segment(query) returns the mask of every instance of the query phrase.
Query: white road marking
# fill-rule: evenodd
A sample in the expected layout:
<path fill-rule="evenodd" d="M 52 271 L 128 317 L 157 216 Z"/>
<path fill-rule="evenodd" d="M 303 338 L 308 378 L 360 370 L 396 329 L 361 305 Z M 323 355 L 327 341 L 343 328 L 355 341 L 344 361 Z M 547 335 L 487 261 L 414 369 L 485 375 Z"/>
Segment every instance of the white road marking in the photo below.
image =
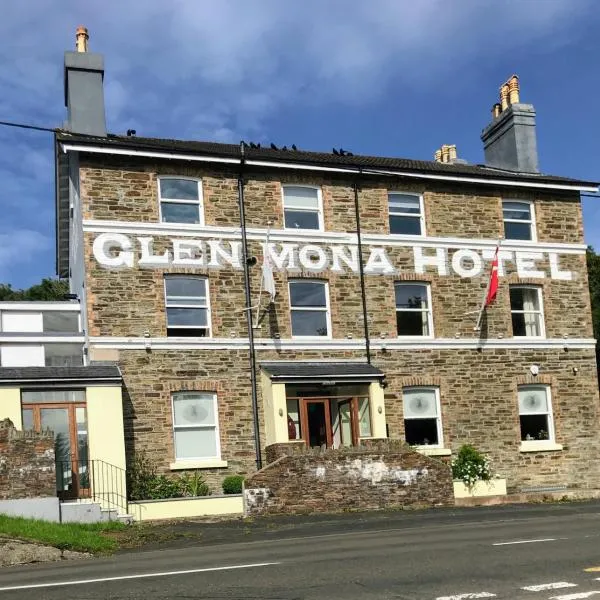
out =
<path fill-rule="evenodd" d="M 549 598 L 549 600 L 580 600 L 588 598 L 592 596 L 600 593 L 600 591 L 591 591 L 589 592 L 584 592 L 572 594 L 562 595 Z"/>
<path fill-rule="evenodd" d="M 541 538 L 543 539 L 521 540 L 514 541 L 508 542 L 502 542 L 491 544 L 494 546 L 499 546 L 519 544 L 536 543 L 543 542 L 556 541 L 556 538 Z"/>
<path fill-rule="evenodd" d="M 542 584 L 522 587 L 521 589 L 534 592 L 566 588 L 577 587 L 577 584 L 565 582 L 556 582 L 554 583 Z"/>
<path fill-rule="evenodd" d="M 457 595 L 440 597 L 436 598 L 436 600 L 467 600 L 483 598 L 489 598 L 496 597 L 496 594 L 487 592 L 481 592 L 477 593 L 466 593 Z"/>
<path fill-rule="evenodd" d="M 77 585 L 113 581 L 150 578 L 177 575 L 221 571 L 259 567 L 282 564 L 278 562 L 268 562 L 266 563 L 260 563 L 207 568 L 194 569 L 141 574 L 90 579 L 49 583 L 26 585 L 19 586 L 1 587 L 0 591 L 6 591 L 53 587 Z"/>

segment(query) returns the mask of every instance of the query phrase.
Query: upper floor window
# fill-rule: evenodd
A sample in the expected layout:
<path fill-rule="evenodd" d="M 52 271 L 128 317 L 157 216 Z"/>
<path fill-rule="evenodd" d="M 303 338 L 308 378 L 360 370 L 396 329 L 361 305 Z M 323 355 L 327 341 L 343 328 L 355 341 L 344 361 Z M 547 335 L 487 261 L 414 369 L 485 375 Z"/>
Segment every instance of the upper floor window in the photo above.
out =
<path fill-rule="evenodd" d="M 395 287 L 396 315 L 398 336 L 422 336 L 429 337 L 433 335 L 433 328 L 431 311 L 430 290 L 430 286 L 427 284 L 407 282 L 396 282 Z"/>
<path fill-rule="evenodd" d="M 549 386 L 543 385 L 524 385 L 518 387 L 518 395 L 519 413 L 521 437 L 521 442 L 546 441 L 554 442 L 554 428 L 551 405 Z"/>
<path fill-rule="evenodd" d="M 424 235 L 425 231 L 424 224 L 424 214 L 422 198 L 420 195 L 393 192 L 388 193 L 389 219 L 390 233 L 394 234 L 415 235 L 419 236 Z"/>
<path fill-rule="evenodd" d="M 162 222 L 203 224 L 202 197 L 202 190 L 200 180 L 169 177 L 161 177 L 159 180 L 159 190 L 160 218 Z"/>
<path fill-rule="evenodd" d="M 322 230 L 323 226 L 322 211 L 321 192 L 319 188 L 311 187 L 285 185 L 283 188 L 284 220 L 284 228 L 289 229 Z"/>
<path fill-rule="evenodd" d="M 510 300 L 513 336 L 518 337 L 542 337 L 545 335 L 542 302 L 542 292 L 540 287 L 536 286 L 510 285 Z"/>
<path fill-rule="evenodd" d="M 411 387 L 403 389 L 403 404 L 405 435 L 406 443 L 410 445 L 425 446 L 442 446 L 442 428 L 439 395 L 439 389 L 435 387 Z"/>
<path fill-rule="evenodd" d="M 167 336 L 186 337 L 210 337 L 210 318 L 208 284 L 207 278 L 203 277 L 173 276 L 165 276 L 166 311 L 167 319 Z"/>
<path fill-rule="evenodd" d="M 79 314 L 78 312 L 63 311 L 50 311 L 42 313 L 43 319 L 43 328 L 44 332 L 54 332 L 63 333 L 80 331 Z"/>
<path fill-rule="evenodd" d="M 531 241 L 535 240 L 535 224 L 533 206 L 531 202 L 522 201 L 504 200 L 502 204 L 503 210 L 504 234 L 505 239 L 510 240 L 520 240 Z"/>
<path fill-rule="evenodd" d="M 327 282 L 298 280 L 289 282 L 292 337 L 330 336 L 330 324 Z"/>
<path fill-rule="evenodd" d="M 172 397 L 174 448 L 176 461 L 218 459 L 220 458 L 220 446 L 218 424 L 217 396 L 213 393 L 199 392 L 177 392 Z"/>

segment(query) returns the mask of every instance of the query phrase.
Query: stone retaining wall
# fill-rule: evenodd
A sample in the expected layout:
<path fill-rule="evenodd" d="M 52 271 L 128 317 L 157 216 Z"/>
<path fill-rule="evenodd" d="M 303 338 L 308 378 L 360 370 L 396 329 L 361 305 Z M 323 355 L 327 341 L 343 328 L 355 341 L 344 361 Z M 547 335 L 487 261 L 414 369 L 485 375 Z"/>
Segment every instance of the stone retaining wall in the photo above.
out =
<path fill-rule="evenodd" d="M 308 450 L 291 454 L 283 453 L 273 462 L 247 479 L 244 494 L 246 515 L 293 513 L 334 512 L 350 510 L 366 510 L 413 506 L 453 505 L 454 501 L 452 478 L 450 468 L 441 461 L 414 452 L 406 445 L 396 441 L 383 441 L 368 447 L 363 447 L 321 451 Z"/>

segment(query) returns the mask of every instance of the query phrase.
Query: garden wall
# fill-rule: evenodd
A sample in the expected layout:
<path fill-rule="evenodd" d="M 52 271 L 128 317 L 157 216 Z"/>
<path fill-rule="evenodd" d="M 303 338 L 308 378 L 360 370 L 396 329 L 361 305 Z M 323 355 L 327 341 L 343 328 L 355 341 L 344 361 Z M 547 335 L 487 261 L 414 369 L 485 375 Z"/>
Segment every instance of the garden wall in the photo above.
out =
<path fill-rule="evenodd" d="M 367 510 L 413 506 L 454 505 L 453 483 L 450 467 L 442 461 L 417 453 L 401 442 L 392 440 L 382 440 L 369 446 L 321 451 L 306 449 L 302 452 L 296 445 L 288 455 L 282 446 L 278 447 L 279 458 L 247 479 L 244 492 L 245 515 L 293 513 L 333 512 L 349 510 Z"/>

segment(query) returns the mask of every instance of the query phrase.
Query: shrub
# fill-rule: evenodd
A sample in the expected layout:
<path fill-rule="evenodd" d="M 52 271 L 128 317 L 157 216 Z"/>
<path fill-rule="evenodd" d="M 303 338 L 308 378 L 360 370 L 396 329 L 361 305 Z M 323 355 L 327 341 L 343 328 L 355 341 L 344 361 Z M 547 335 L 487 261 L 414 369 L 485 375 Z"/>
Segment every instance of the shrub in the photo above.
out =
<path fill-rule="evenodd" d="M 194 497 L 210 495 L 210 490 L 208 485 L 202 476 L 197 470 L 193 473 L 187 473 L 180 478 L 181 489 L 184 496 Z"/>
<path fill-rule="evenodd" d="M 130 500 L 151 500 L 175 498 L 198 496 L 205 496 L 210 494 L 210 490 L 200 473 L 187 474 L 177 477 L 173 477 L 162 474 L 157 474 L 155 465 L 143 452 L 135 455 L 134 459 L 127 471 L 128 496 Z"/>
<path fill-rule="evenodd" d="M 453 479 L 460 480 L 469 488 L 473 486 L 478 480 L 487 481 L 492 480 L 492 475 L 489 460 L 471 445 L 463 445 L 460 449 L 457 456 L 452 462 L 452 471 Z"/>
<path fill-rule="evenodd" d="M 241 494 L 242 492 L 244 477 L 240 475 L 233 475 L 227 477 L 223 480 L 222 487 L 224 494 Z"/>

